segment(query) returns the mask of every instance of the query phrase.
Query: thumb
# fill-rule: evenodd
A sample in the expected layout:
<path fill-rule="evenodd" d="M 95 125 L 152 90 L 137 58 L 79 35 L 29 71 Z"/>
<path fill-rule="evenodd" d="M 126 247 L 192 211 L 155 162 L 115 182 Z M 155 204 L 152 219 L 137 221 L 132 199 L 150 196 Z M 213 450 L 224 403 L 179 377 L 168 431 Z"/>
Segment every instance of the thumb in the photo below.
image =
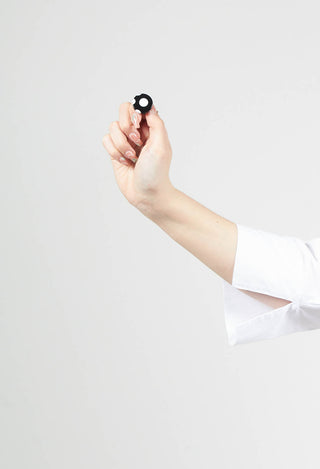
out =
<path fill-rule="evenodd" d="M 164 122 L 159 115 L 158 112 L 153 104 L 151 109 L 145 114 L 145 118 L 149 128 L 149 137 L 152 141 L 156 141 L 159 137 L 161 139 L 167 136 L 166 134 L 166 130 Z"/>

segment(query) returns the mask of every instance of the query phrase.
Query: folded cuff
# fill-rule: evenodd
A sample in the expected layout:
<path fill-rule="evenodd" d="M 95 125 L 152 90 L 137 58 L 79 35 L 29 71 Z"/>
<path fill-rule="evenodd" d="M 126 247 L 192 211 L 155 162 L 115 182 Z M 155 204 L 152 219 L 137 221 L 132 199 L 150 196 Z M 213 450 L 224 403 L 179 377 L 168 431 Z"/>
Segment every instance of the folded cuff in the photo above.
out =
<path fill-rule="evenodd" d="M 268 232 L 237 224 L 238 238 L 232 284 L 222 279 L 226 329 L 230 345 L 251 342 L 280 336 L 286 334 L 320 327 L 320 263 L 313 248 L 320 239 L 305 242 L 298 238 Z M 261 300 L 262 295 L 251 296 L 240 290 L 246 290 L 287 300 L 291 302 L 278 308 L 273 308 Z"/>

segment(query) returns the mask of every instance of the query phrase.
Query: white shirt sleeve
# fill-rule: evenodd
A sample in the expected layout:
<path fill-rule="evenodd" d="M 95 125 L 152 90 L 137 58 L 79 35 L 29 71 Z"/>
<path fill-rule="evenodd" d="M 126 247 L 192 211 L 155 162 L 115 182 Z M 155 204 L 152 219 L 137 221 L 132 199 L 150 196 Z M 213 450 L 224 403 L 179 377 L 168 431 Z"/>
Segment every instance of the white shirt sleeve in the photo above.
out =
<path fill-rule="evenodd" d="M 299 238 L 272 233 L 242 225 L 237 223 L 238 238 L 232 284 L 222 279 L 225 321 L 229 345 L 233 345 L 277 337 L 283 335 L 301 331 L 320 328 L 320 238 L 315 238 L 305 242 Z M 259 300 L 259 295 L 252 297 L 239 289 L 246 290 L 288 300 L 290 303 L 275 309 Z"/>

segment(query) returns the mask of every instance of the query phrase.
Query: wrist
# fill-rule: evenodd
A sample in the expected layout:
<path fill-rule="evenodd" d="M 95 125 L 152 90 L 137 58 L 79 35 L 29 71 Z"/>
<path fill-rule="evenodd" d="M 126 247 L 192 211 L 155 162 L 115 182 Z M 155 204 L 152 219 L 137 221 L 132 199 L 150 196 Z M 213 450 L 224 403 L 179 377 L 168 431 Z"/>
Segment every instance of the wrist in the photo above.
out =
<path fill-rule="evenodd" d="M 138 203 L 137 202 L 136 208 L 147 217 L 152 220 L 156 222 L 160 219 L 166 216 L 172 202 L 176 196 L 179 191 L 170 183 L 166 187 L 161 190 L 161 192 L 146 197 Z"/>

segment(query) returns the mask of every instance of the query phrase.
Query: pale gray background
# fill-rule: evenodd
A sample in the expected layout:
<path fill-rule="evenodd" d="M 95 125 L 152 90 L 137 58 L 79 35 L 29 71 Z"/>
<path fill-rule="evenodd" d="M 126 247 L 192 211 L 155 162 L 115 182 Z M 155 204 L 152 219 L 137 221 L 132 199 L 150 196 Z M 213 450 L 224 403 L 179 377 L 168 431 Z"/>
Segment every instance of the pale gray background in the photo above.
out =
<path fill-rule="evenodd" d="M 101 144 L 112 120 L 118 120 L 119 104 L 142 92 L 150 93 L 166 125 L 174 153 L 169 176 L 175 186 L 214 211 L 238 223 L 305 239 L 319 236 L 319 130 L 320 118 L 319 9 L 317 1 L 201 1 L 194 2 L 20 1 L 1 2 L 1 190 L 0 439 L 0 466 L 6 469 L 235 469 L 319 468 L 320 370 L 320 330 L 310 331 L 261 342 L 232 347 L 228 345 L 224 320 L 221 279 L 126 201 L 115 183 L 110 157 Z"/>

